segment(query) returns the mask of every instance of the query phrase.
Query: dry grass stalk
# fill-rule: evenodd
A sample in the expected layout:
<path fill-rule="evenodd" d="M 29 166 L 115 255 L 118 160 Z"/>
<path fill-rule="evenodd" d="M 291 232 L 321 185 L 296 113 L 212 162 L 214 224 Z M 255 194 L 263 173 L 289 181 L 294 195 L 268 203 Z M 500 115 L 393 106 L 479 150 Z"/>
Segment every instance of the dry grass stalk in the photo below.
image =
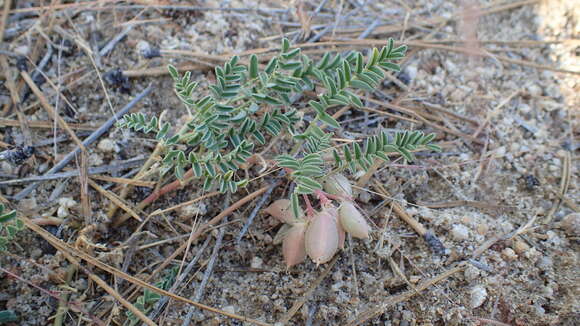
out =
<path fill-rule="evenodd" d="M 27 72 L 23 71 L 21 75 L 32 91 L 38 98 L 41 102 L 42 106 L 53 119 L 70 135 L 73 140 L 82 151 L 86 151 L 86 149 L 82 142 L 78 138 L 72 129 L 68 126 L 67 122 L 63 119 L 57 114 L 52 106 L 48 101 L 42 92 L 37 86 Z"/>
<path fill-rule="evenodd" d="M 10 10 L 11 4 L 12 6 L 12 1 L 10 0 L 4 0 L 4 5 L 1 18 L 0 25 L 0 43 L 3 43 L 4 33 Z"/>
<path fill-rule="evenodd" d="M 554 215 L 560 207 L 563 200 L 568 190 L 570 184 L 571 176 L 571 168 L 572 157 L 570 151 L 565 151 L 564 154 L 562 167 L 561 174 L 560 184 L 558 193 L 558 197 L 548 213 L 544 219 L 544 223 L 549 224 L 553 219 Z"/>
<path fill-rule="evenodd" d="M 79 170 L 79 182 L 81 202 L 81 211 L 85 220 L 87 224 L 91 222 L 91 208 L 89 196 L 88 191 L 88 180 L 89 182 L 88 174 L 88 170 L 87 153 L 81 150 L 80 156 L 81 160 Z"/>
<path fill-rule="evenodd" d="M 144 187 L 152 188 L 155 186 L 156 182 L 152 181 L 143 181 L 131 179 L 117 177 L 113 177 L 102 175 L 94 175 L 90 178 L 102 181 L 111 182 L 121 184 L 128 184 L 128 185 Z"/>
<path fill-rule="evenodd" d="M 235 211 L 247 203 L 252 201 L 257 197 L 264 193 L 268 189 L 268 185 L 259 189 L 239 200 L 217 215 L 209 221 L 203 224 L 190 236 L 190 240 L 185 242 L 179 247 L 158 266 L 144 281 L 146 282 L 152 279 L 156 275 L 163 271 L 169 264 L 185 250 L 190 242 L 194 243 L 199 237 L 213 226 L 221 222 L 221 220 Z M 133 291 L 133 294 L 129 297 L 134 297 L 137 293 L 136 286 L 132 286 L 127 292 Z"/>
<path fill-rule="evenodd" d="M 88 183 L 96 190 L 104 196 L 120 207 L 125 211 L 132 217 L 141 223 L 143 221 L 137 212 L 133 209 L 122 199 L 113 193 L 109 191 L 104 189 L 91 179 L 88 179 Z"/>
<path fill-rule="evenodd" d="M 143 321 L 149 325 L 157 325 L 152 321 L 100 278 L 89 271 L 80 264 L 76 257 L 86 261 L 86 262 L 128 282 L 132 283 L 133 285 L 148 289 L 161 295 L 170 297 L 172 299 L 192 305 L 204 310 L 219 314 L 242 321 L 264 326 L 271 326 L 270 324 L 235 314 L 230 313 L 213 307 L 201 304 L 158 288 L 149 284 L 144 281 L 123 272 L 98 260 L 84 252 L 80 251 L 55 237 L 47 231 L 31 222 L 29 218 L 22 216 L 22 220 L 27 227 L 38 234 L 52 245 L 64 255 L 70 261 L 77 266 L 85 271 L 90 278 L 116 299 L 124 306 L 131 311 Z"/>
<path fill-rule="evenodd" d="M 412 297 L 425 290 L 431 286 L 444 280 L 456 273 L 462 272 L 467 267 L 463 262 L 462 264 L 444 272 L 435 277 L 420 283 L 414 290 L 407 291 L 401 294 L 388 297 L 382 304 L 377 307 L 371 308 L 359 314 L 347 324 L 349 326 L 360 325 L 381 314 L 387 309 L 392 306 L 410 299 Z"/>
<path fill-rule="evenodd" d="M 29 128 L 36 128 L 49 129 L 53 128 L 53 123 L 46 121 L 27 121 Z M 90 126 L 85 124 L 78 124 L 68 123 L 69 127 L 73 130 L 89 131 L 93 131 L 97 129 L 97 127 Z M 7 127 L 15 127 L 20 126 L 20 122 L 16 120 L 10 119 L 3 119 L 3 117 L 0 121 L 0 126 Z"/>
<path fill-rule="evenodd" d="M 394 201 L 393 200 L 391 204 L 394 212 L 416 232 L 421 236 L 424 237 L 427 232 L 427 228 L 422 224 L 407 213 L 401 205 Z M 382 197 L 386 199 L 390 199 L 392 198 L 388 191 L 384 187 L 382 184 L 375 180 L 373 186 Z"/>
<path fill-rule="evenodd" d="M 325 269 L 309 287 L 300 298 L 296 300 L 296 301 L 284 316 L 280 320 L 277 324 L 281 324 L 283 325 L 289 322 L 296 313 L 304 304 L 314 292 L 324 279 L 329 275 L 337 261 L 339 257 L 337 254 L 327 265 Z"/>

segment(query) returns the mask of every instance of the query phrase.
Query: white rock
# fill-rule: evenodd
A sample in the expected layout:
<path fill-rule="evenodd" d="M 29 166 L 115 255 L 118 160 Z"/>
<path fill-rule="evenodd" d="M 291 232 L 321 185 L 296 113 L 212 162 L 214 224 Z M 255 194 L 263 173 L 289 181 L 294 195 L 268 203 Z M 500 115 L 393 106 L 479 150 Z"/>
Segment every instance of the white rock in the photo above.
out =
<path fill-rule="evenodd" d="M 478 285 L 474 287 L 473 287 L 470 292 L 471 297 L 470 300 L 470 304 L 471 308 L 476 308 L 482 305 L 486 299 L 487 295 L 487 291 L 486 290 L 483 286 L 479 285 Z"/>
<path fill-rule="evenodd" d="M 536 84 L 531 84 L 533 85 L 529 85 L 527 88 L 528 93 L 532 96 L 541 96 L 542 94 L 542 88 Z"/>
<path fill-rule="evenodd" d="M 522 254 L 526 252 L 530 249 L 530 246 L 526 243 L 523 241 L 518 239 L 518 240 L 515 241 L 513 247 L 514 251 L 518 254 Z"/>
<path fill-rule="evenodd" d="M 465 240 L 469 238 L 469 230 L 466 226 L 459 224 L 455 224 L 452 229 L 451 232 L 452 235 L 455 240 L 461 241 Z"/>
<path fill-rule="evenodd" d="M 114 141 L 108 138 L 104 138 L 106 139 L 102 139 L 98 144 L 98 149 L 104 152 L 111 152 L 115 151 L 115 149 L 116 145 L 115 145 Z"/>
<path fill-rule="evenodd" d="M 236 308 L 234 306 L 228 305 L 230 306 L 223 307 L 222 310 L 232 314 L 235 314 L 236 312 Z"/>
<path fill-rule="evenodd" d="M 89 154 L 88 161 L 89 165 L 92 166 L 99 166 L 103 164 L 103 160 L 99 154 L 94 153 L 90 155 Z"/>
<path fill-rule="evenodd" d="M 504 248 L 506 249 L 502 250 L 501 254 L 505 260 L 510 261 L 516 260 L 518 257 L 514 250 L 510 248 Z"/>
<path fill-rule="evenodd" d="M 0 171 L 7 174 L 14 174 L 14 172 L 15 168 L 9 163 L 7 161 L 3 161 L 1 162 L 0 163 Z"/>
<path fill-rule="evenodd" d="M 28 55 L 30 51 L 30 47 L 25 45 L 21 45 L 23 46 L 19 46 L 15 48 L 14 48 L 13 52 L 17 53 L 18 54 L 23 56 L 27 56 Z"/>
<path fill-rule="evenodd" d="M 418 70 L 416 65 L 414 64 L 410 65 L 409 65 L 406 70 L 409 77 L 411 81 L 415 80 L 417 76 L 417 72 Z"/>
<path fill-rule="evenodd" d="M 69 197 L 63 197 L 59 199 L 59 205 L 64 207 L 67 208 L 71 208 L 77 205 L 77 202 L 71 198 Z"/>
<path fill-rule="evenodd" d="M 30 197 L 32 198 L 27 198 L 20 200 L 20 201 L 17 206 L 22 209 L 25 210 L 32 210 L 36 209 L 37 205 L 37 201 L 35 197 Z"/>
<path fill-rule="evenodd" d="M 137 50 L 141 56 L 145 56 L 151 49 L 151 45 L 146 41 L 144 40 L 140 40 L 139 42 L 138 40 L 137 47 L 136 45 Z"/>
<path fill-rule="evenodd" d="M 57 211 L 57 215 L 58 217 L 63 219 L 67 217 L 68 217 L 69 213 L 67 208 L 63 206 L 59 206 L 58 210 Z"/>
<path fill-rule="evenodd" d="M 565 216 L 560 222 L 560 226 L 568 236 L 576 236 L 580 235 L 580 213 L 573 213 Z"/>
<path fill-rule="evenodd" d="M 254 258 L 253 256 L 251 263 L 251 267 L 257 269 L 262 268 L 263 262 L 264 261 L 260 258 L 256 256 Z"/>

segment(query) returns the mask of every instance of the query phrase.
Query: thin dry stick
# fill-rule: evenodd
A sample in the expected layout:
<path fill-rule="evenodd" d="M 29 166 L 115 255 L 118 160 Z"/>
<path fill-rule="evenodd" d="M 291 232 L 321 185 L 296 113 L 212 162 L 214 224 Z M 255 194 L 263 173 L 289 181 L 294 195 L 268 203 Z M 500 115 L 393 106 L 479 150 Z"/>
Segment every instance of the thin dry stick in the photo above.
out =
<path fill-rule="evenodd" d="M 137 209 L 142 210 L 156 200 L 165 194 L 173 191 L 182 187 L 192 178 L 193 174 L 193 170 L 189 169 L 184 175 L 182 180 L 176 180 L 157 190 L 154 190 L 152 194 L 139 203 L 136 207 Z M 127 220 L 130 216 L 126 213 L 118 218 L 119 219 L 114 220 L 113 225 L 114 227 L 118 227 Z M 121 195 L 124 193 L 122 192 L 119 198 L 123 198 Z M 142 168 L 141 171 L 145 171 Z"/>
<path fill-rule="evenodd" d="M 130 205 L 113 193 L 102 188 L 97 183 L 90 179 L 88 179 L 88 183 L 96 190 L 104 196 L 120 207 L 129 214 L 135 219 L 141 222 L 143 221 L 137 212 L 130 207 Z"/>
<path fill-rule="evenodd" d="M 55 292 L 47 290 L 39 286 L 32 282 L 27 280 L 12 272 L 0 266 L 0 271 L 1 271 L 22 282 L 23 282 L 45 294 L 56 299 L 61 299 Z M 101 326 L 105 326 L 105 323 L 96 317 L 87 312 L 83 307 L 81 303 L 74 301 L 68 301 L 67 303 L 72 306 L 74 306 L 77 310 L 91 318 L 91 321 L 97 325 Z"/>
<path fill-rule="evenodd" d="M 80 158 L 79 177 L 79 182 L 81 202 L 81 212 L 86 222 L 90 221 L 91 213 L 91 208 L 89 196 L 88 191 L 88 181 L 89 183 L 88 175 L 88 171 L 87 152 L 81 152 Z"/>
<path fill-rule="evenodd" d="M 408 214 L 401 205 L 393 201 L 392 204 L 393 211 L 416 232 L 423 237 L 427 233 L 427 229 L 418 221 Z M 386 199 L 390 199 L 391 197 L 388 191 L 384 188 L 382 184 L 375 180 L 374 185 L 375 189 Z"/>
<path fill-rule="evenodd" d="M 68 311 L 68 302 L 69 292 L 65 290 L 61 295 L 58 306 L 57 311 L 55 315 L 53 326 L 62 326 L 64 319 L 65 315 Z M 65 286 L 69 286 L 76 271 L 76 267 L 73 263 L 67 267 L 64 283 Z"/>
<path fill-rule="evenodd" d="M 498 209 L 507 208 L 507 206 L 496 205 L 489 203 L 480 201 L 466 200 L 454 200 L 456 201 L 436 202 L 425 202 L 419 201 L 416 205 L 429 208 L 451 208 L 455 207 L 466 206 L 483 209 Z"/>
<path fill-rule="evenodd" d="M 392 210 L 405 222 L 414 230 L 421 236 L 422 236 L 432 250 L 438 254 L 445 254 L 447 251 L 444 246 L 442 242 L 438 239 L 434 233 L 430 231 L 418 221 L 405 211 L 405 210 L 401 205 L 392 200 L 391 205 Z M 374 185 L 375 189 L 377 189 L 377 193 L 382 196 L 386 199 L 392 199 L 389 193 L 382 184 L 375 180 Z"/>
<path fill-rule="evenodd" d="M 346 325 L 351 326 L 360 325 L 381 314 L 391 306 L 407 300 L 430 287 L 431 286 L 444 280 L 456 273 L 462 272 L 466 267 L 465 263 L 461 263 L 460 265 L 449 270 L 429 280 L 422 282 L 413 290 L 407 291 L 401 294 L 388 297 L 385 301 L 377 307 L 369 309 L 359 314 L 351 321 Z"/>
<path fill-rule="evenodd" d="M 161 67 L 149 68 L 145 69 L 133 70 L 127 70 L 123 71 L 123 75 L 129 78 L 146 77 L 156 77 L 166 75 L 169 73 L 166 65 Z M 176 67 L 179 72 L 205 70 L 209 68 L 204 65 L 188 64 L 176 66 Z"/>
<path fill-rule="evenodd" d="M 126 113 L 137 103 L 151 92 L 152 87 L 148 86 L 144 91 L 139 94 L 123 108 L 115 114 L 100 127 L 83 141 L 83 146 L 88 146 L 98 139 L 103 134 L 118 120 L 118 118 Z M 52 168 L 45 173 L 45 176 L 59 171 L 63 168 L 82 150 L 77 146 L 73 151 L 68 154 Z M 39 183 L 33 183 L 18 193 L 14 197 L 15 200 L 21 200 L 39 186 Z"/>
<path fill-rule="evenodd" d="M 201 282 L 195 291 L 193 299 L 195 301 L 200 302 L 202 298 L 207 284 L 215 266 L 216 260 L 221 248 L 223 239 L 225 232 L 225 227 L 220 228 L 210 259 L 207 265 Z M 190 307 L 185 319 L 182 324 L 182 326 L 189 326 L 191 320 L 196 309 L 194 306 Z M 227 224 L 227 216 L 225 220 Z M 226 204 L 229 201 L 225 201 Z"/>
<path fill-rule="evenodd" d="M 28 183 L 33 182 L 59 179 L 80 176 L 80 170 L 78 169 L 69 171 L 51 174 L 47 174 L 40 176 L 35 176 L 26 178 L 0 181 L 0 185 L 10 185 Z M 138 166 L 142 165 L 145 159 L 133 159 L 124 161 L 113 164 L 90 168 L 88 170 L 88 174 L 91 175 L 95 174 L 119 171 Z"/>
<path fill-rule="evenodd" d="M 24 114 L 21 105 L 21 98 L 18 91 L 17 86 L 13 77 L 11 73 L 12 69 L 10 69 L 8 62 L 5 56 L 0 56 L 0 64 L 5 73 L 6 82 L 5 83 L 6 88 L 9 90 L 12 103 L 15 108 L 15 113 L 18 119 L 16 122 L 16 126 L 20 126 L 22 132 L 24 137 L 24 141 L 25 145 L 30 146 L 32 145 L 32 134 L 30 130 L 30 123 Z M 8 103 L 3 113 L 7 113 L 8 109 L 11 107 Z"/>
<path fill-rule="evenodd" d="M 189 201 L 181 203 L 171 207 L 161 210 L 157 210 L 151 213 L 150 216 L 158 215 L 167 213 L 168 212 L 178 209 L 182 207 L 187 206 L 202 200 L 213 197 L 217 195 L 220 195 L 221 193 L 217 191 L 213 191 L 215 192 L 208 193 Z"/>
<path fill-rule="evenodd" d="M 145 187 L 152 188 L 155 186 L 155 182 L 151 181 L 143 181 L 131 179 L 117 177 L 113 177 L 101 175 L 95 175 L 90 178 L 103 181 L 116 183 L 123 184 L 129 184 L 135 186 Z"/>
<path fill-rule="evenodd" d="M 145 163 L 140 169 L 136 176 L 135 175 L 134 180 L 138 180 L 144 176 L 151 165 L 153 165 L 155 157 L 163 150 L 164 146 L 162 142 L 159 142 Z M 128 195 L 132 188 L 130 185 L 125 185 L 121 190 L 118 198 L 123 199 Z M 114 216 L 118 207 L 115 203 L 111 203 L 108 210 L 107 215 L 111 220 Z M 114 223 L 116 223 L 119 225 L 127 219 L 126 214 Z M 143 209 L 144 207 L 137 206 L 139 209 Z M 153 192 L 156 193 L 156 191 Z"/>
<path fill-rule="evenodd" d="M 207 229 L 216 224 L 220 222 L 222 219 L 231 214 L 236 210 L 245 204 L 251 201 L 269 189 L 267 185 L 246 196 L 235 203 L 209 221 L 200 226 L 191 236 L 189 241 L 185 242 L 178 248 L 157 267 L 144 281 L 147 282 L 163 270 L 178 256 L 185 250 L 190 242 L 192 243 L 198 239 Z M 126 291 L 133 291 L 136 286 L 134 286 Z"/>
<path fill-rule="evenodd" d="M 28 121 L 29 127 L 34 128 L 42 128 L 49 129 L 53 128 L 52 123 L 47 121 Z M 95 127 L 83 124 L 78 124 L 68 123 L 69 127 L 74 130 L 84 130 L 93 131 L 97 129 L 97 127 Z M 16 126 L 20 126 L 19 121 L 11 119 L 0 119 L 0 126 L 3 127 L 9 126 L 13 127 Z"/>
<path fill-rule="evenodd" d="M 53 119 L 56 120 L 60 127 L 67 131 L 71 137 L 77 145 L 82 151 L 86 151 L 86 149 L 82 142 L 78 138 L 74 132 L 68 125 L 64 119 L 63 119 L 57 114 L 44 95 L 34 82 L 28 73 L 22 70 L 21 75 L 30 88 L 40 101 L 42 106 Z"/>
<path fill-rule="evenodd" d="M 560 207 L 562 202 L 562 198 L 563 198 L 568 190 L 570 184 L 571 174 L 571 163 L 572 159 L 570 151 L 565 151 L 565 154 L 563 158 L 562 170 L 559 190 L 559 194 L 558 198 L 548 213 L 545 219 L 544 218 L 544 223 L 547 224 L 551 222 L 555 213 Z"/>
<path fill-rule="evenodd" d="M 402 113 L 408 114 L 416 118 L 422 122 L 436 129 L 438 129 L 446 133 L 454 135 L 459 137 L 464 138 L 479 144 L 483 144 L 483 141 L 474 137 L 471 135 L 465 134 L 455 130 L 444 127 L 438 124 L 428 120 L 419 113 L 411 109 L 406 108 L 401 106 L 376 100 L 368 97 L 361 97 L 361 98 L 370 102 L 389 109 L 395 110 Z"/>
<path fill-rule="evenodd" d="M 156 287 L 147 283 L 147 280 L 142 280 L 127 274 L 113 267 L 106 264 L 58 239 L 48 232 L 35 224 L 27 217 L 21 215 L 21 219 L 27 227 L 38 234 L 66 256 L 70 261 L 85 271 L 98 285 L 103 287 L 106 291 L 122 303 L 128 309 L 145 322 L 150 321 L 150 325 L 156 325 L 152 321 L 139 310 L 126 300 L 97 276 L 92 274 L 81 265 L 74 256 L 86 261 L 90 264 L 103 270 L 117 277 L 119 277 L 137 286 L 148 289 L 161 295 L 166 296 L 178 301 L 193 305 L 201 309 L 219 314 L 242 321 L 252 323 L 263 326 L 273 326 L 263 322 L 227 312 L 216 308 L 198 303 Z"/>
<path fill-rule="evenodd" d="M 176 292 L 178 288 L 181 284 L 186 278 L 186 277 L 190 275 L 193 268 L 202 255 L 209 243 L 211 237 L 207 237 L 206 240 L 193 258 L 182 272 L 168 291 L 174 293 Z M 156 304 L 153 311 L 148 315 L 153 319 L 160 313 L 162 308 L 168 303 L 169 299 L 168 297 L 162 297 Z"/>
<path fill-rule="evenodd" d="M 95 283 L 112 296 L 142 321 L 147 325 L 152 326 L 157 326 L 157 324 L 147 317 L 143 312 L 121 296 L 117 291 L 111 287 L 104 281 L 98 276 L 94 274 L 86 268 L 80 264 L 80 262 L 67 252 L 60 250 L 66 258 L 88 275 L 90 279 L 94 281 Z"/>
<path fill-rule="evenodd" d="M 326 267 L 326 268 L 315 281 L 311 284 L 309 288 L 292 306 L 288 311 L 280 320 L 277 324 L 283 325 L 289 322 L 290 320 L 314 292 L 321 283 L 329 274 L 336 263 L 340 255 L 336 255 L 332 260 Z"/>
<path fill-rule="evenodd" d="M 521 93 L 521 90 L 517 90 L 511 94 L 500 102 L 494 109 L 489 112 L 484 123 L 481 124 L 472 136 L 476 138 L 490 122 L 492 118 L 494 118 L 498 114 L 500 109 L 510 102 L 513 98 Z"/>
<path fill-rule="evenodd" d="M 5 28 L 7 23 L 9 13 L 12 2 L 11 0 L 4 0 L 4 6 L 1 19 L 0 26 L 0 43 L 3 43 L 4 35 Z"/>

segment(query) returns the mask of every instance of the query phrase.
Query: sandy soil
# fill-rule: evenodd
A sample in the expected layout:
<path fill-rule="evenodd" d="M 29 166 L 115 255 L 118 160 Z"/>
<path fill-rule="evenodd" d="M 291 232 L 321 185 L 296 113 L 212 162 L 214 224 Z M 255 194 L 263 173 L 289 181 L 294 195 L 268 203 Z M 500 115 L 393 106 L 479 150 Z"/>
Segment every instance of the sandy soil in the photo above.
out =
<path fill-rule="evenodd" d="M 317 32 L 329 27 L 322 40 L 356 38 L 347 28 L 366 28 L 376 20 L 380 23 L 365 39 L 385 40 L 388 36 L 405 41 L 466 40 L 440 44 L 485 52 L 485 56 L 472 56 L 448 49 L 410 47 L 410 56 L 396 82 L 384 82 L 381 93 L 401 106 L 421 112 L 441 129 L 350 109 L 340 119 L 345 127 L 340 136 L 372 134 L 381 127 L 391 131 L 410 128 L 437 133 L 443 153 L 421 155 L 413 166 L 382 165 L 356 199 L 374 225 L 371 240 L 351 240 L 334 264 L 316 266 L 310 261 L 286 271 L 279 246 L 272 243 L 279 225 L 261 212 L 239 244 L 235 240 L 260 197 L 236 210 L 226 223 L 192 244 L 185 259 L 180 255 L 170 263 L 173 267 L 201 256 L 175 293 L 215 308 L 271 324 L 280 323 L 289 315 L 288 325 L 345 325 L 356 319 L 367 325 L 580 325 L 579 260 L 578 115 L 580 104 L 580 6 L 564 0 L 534 1 L 487 14 L 488 8 L 500 8 L 500 2 L 390 1 L 327 1 L 310 25 Z M 235 0 L 222 3 L 226 8 L 261 8 L 260 13 L 253 10 L 217 10 L 213 1 L 194 1 L 188 5 L 215 9 L 182 10 L 148 7 L 149 1 L 103 2 L 104 9 L 66 3 L 52 11 L 13 10 L 8 17 L 0 57 L 8 62 L 0 77 L 0 102 L 3 108 L 0 132 L 0 149 L 35 144 L 35 155 L 19 166 L 0 161 L 0 182 L 41 175 L 75 147 L 62 129 L 52 130 L 53 122 L 31 93 L 17 105 L 29 127 L 6 124 L 18 119 L 11 97 L 11 81 L 24 90 L 17 68 L 18 55 L 24 55 L 37 65 L 47 56 L 42 72 L 54 85 L 43 81 L 41 89 L 67 123 L 98 127 L 150 84 L 154 90 L 132 110 L 152 114 L 164 113 L 178 127 L 185 112 L 173 92 L 168 74 L 146 75 L 148 69 L 213 60 L 171 50 L 220 55 L 276 46 L 279 41 L 265 38 L 301 30 L 300 10 L 311 14 L 320 1 L 256 1 Z M 12 198 L 28 184 L 0 185 L 0 194 L 25 217 L 47 219 L 52 216 L 61 226 L 42 226 L 52 235 L 105 263 L 143 280 L 186 241 L 195 216 L 205 222 L 223 211 L 227 196 L 216 196 L 152 218 L 136 233 L 139 223 L 133 218 L 114 228 L 106 215 L 111 201 L 89 186 L 90 215 L 83 216 L 78 177 L 45 181 L 30 195 L 18 202 Z M 24 230 L 0 257 L 0 310 L 11 309 L 20 317 L 13 325 L 52 325 L 63 292 L 71 302 L 60 325 L 90 325 L 96 317 L 111 325 L 126 325 L 126 308 L 80 270 L 74 271 L 65 256 L 32 230 Z M 88 166 L 99 167 L 135 158 L 147 158 L 155 148 L 155 141 L 140 133 L 112 128 L 89 148 Z M 197 309 L 173 299 L 166 310 L 152 320 L 159 325 L 181 325 L 190 310 L 191 325 L 250 325 L 221 315 Z M 153 202 L 140 216 L 194 199 L 204 193 L 196 181 Z M 440 256 L 391 209 L 393 201 L 438 237 L 448 250 Z M 138 300 L 127 292 L 131 284 L 84 261 L 83 265 L 134 304 Z M 133 208 L 151 193 L 151 188 L 139 186 L 129 193 L 125 201 Z M 230 197 L 231 204 L 272 181 L 263 177 Z M 197 68 L 192 71 L 202 90 L 215 77 L 207 69 Z M 104 56 L 94 54 L 127 28 L 127 35 Z M 97 183 L 118 195 L 121 191 L 116 183 L 94 179 Z M 289 147 L 284 140 L 264 156 L 267 160 Z M 375 182 L 382 184 L 392 197 L 387 201 L 377 193 Z M 144 58 L 145 49 L 163 49 L 162 57 Z M 215 265 L 202 293 L 199 289 L 208 265 Z M 276 188 L 266 203 L 285 195 L 285 187 Z M 422 288 L 422 284 L 454 270 L 435 285 Z M 38 6 L 34 1 L 18 1 L 15 9 Z M 162 282 L 170 266 L 148 283 Z M 405 27 L 386 34 L 382 26 Z M 248 170 L 251 177 L 259 176 L 259 165 Z M 104 176 L 120 177 L 136 167 Z M 35 128 L 34 121 L 48 122 L 46 128 Z M 110 73 L 115 69 L 123 70 L 128 78 Z M 64 96 L 56 100 L 54 88 L 60 88 Z M 73 160 L 66 170 L 77 169 L 79 162 Z M 82 140 L 89 132 L 75 129 Z M 53 146 L 52 137 L 67 139 Z M 370 103 L 370 107 L 397 114 L 384 108 Z M 161 1 L 165 5 L 178 5 L 178 1 Z M 534 63 L 540 67 L 521 65 L 521 61 Z M 549 67 L 577 73 L 550 71 Z M 213 249 L 223 236 L 218 252 Z"/>

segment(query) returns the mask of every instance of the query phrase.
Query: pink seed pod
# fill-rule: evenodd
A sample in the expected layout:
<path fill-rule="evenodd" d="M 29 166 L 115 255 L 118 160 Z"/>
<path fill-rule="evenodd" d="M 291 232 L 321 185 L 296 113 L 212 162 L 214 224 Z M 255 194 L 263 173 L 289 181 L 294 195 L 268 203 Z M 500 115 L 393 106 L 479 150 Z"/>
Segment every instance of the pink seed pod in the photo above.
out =
<path fill-rule="evenodd" d="M 338 248 L 340 249 L 344 249 L 345 239 L 346 239 L 346 235 L 345 231 L 340 222 L 339 217 L 339 213 L 335 206 L 331 206 L 326 208 L 328 213 L 335 219 L 338 231 L 339 239 L 339 243 Z"/>
<path fill-rule="evenodd" d="M 338 249 L 339 243 L 339 235 L 337 223 L 337 219 L 330 214 L 327 209 L 315 215 L 307 226 L 305 238 L 306 253 L 317 265 L 325 263 L 332 259 Z"/>
<path fill-rule="evenodd" d="M 339 218 L 337 216 L 337 225 L 339 236 L 339 249 L 344 249 L 344 246 L 346 237 L 346 233 L 344 228 L 343 228 Z"/>
<path fill-rule="evenodd" d="M 370 228 L 366 221 L 362 215 L 352 202 L 348 201 L 344 201 L 339 209 L 339 217 L 340 223 L 344 230 L 349 233 L 354 237 L 362 239 L 367 239 L 369 236 L 369 232 Z"/>
<path fill-rule="evenodd" d="M 323 187 L 324 187 L 324 191 L 330 194 L 339 196 L 352 197 L 352 188 L 350 183 L 348 179 L 341 174 L 336 173 L 328 176 L 325 180 Z"/>
<path fill-rule="evenodd" d="M 295 223 L 288 231 L 284 238 L 282 247 L 284 260 L 286 264 L 287 268 L 289 268 L 304 261 L 306 257 L 305 243 L 305 239 L 306 223 Z"/>
<path fill-rule="evenodd" d="M 276 218 L 280 221 L 284 223 L 292 223 L 296 221 L 290 206 L 291 204 L 290 200 L 284 199 L 280 199 L 275 201 L 267 208 L 263 211 Z M 301 213 L 302 216 L 302 212 Z"/>

